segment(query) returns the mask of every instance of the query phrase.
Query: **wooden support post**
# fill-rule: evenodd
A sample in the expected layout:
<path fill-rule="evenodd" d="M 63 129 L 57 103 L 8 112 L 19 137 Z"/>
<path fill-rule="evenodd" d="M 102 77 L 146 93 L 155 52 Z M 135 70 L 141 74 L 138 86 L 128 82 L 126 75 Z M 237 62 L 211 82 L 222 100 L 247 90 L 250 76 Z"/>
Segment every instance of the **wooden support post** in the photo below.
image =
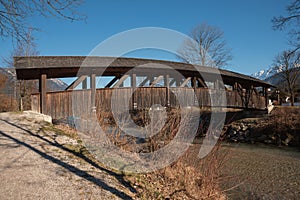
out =
<path fill-rule="evenodd" d="M 96 74 L 91 74 L 90 79 L 91 96 L 91 111 L 92 113 L 96 113 L 96 106 L 95 102 L 96 86 Z"/>
<path fill-rule="evenodd" d="M 87 75 L 82 82 L 82 89 L 87 89 Z"/>
<path fill-rule="evenodd" d="M 255 108 L 256 107 L 255 103 L 256 103 L 255 99 L 253 97 L 254 87 L 252 84 L 250 87 L 250 93 L 249 91 L 250 98 L 249 96 L 249 101 L 251 104 L 250 103 L 251 108 Z"/>
<path fill-rule="evenodd" d="M 132 98 L 131 96 L 132 100 L 132 107 L 133 109 L 137 109 L 137 103 L 135 101 L 135 92 L 134 92 L 136 88 L 136 83 L 137 85 L 136 80 L 136 75 L 134 72 L 131 76 L 131 86 L 133 91 L 132 94 Z"/>
<path fill-rule="evenodd" d="M 180 87 L 181 84 L 180 79 L 179 80 L 176 76 L 175 80 L 176 78 L 175 82 L 176 80 L 176 87 Z"/>
<path fill-rule="evenodd" d="M 196 91 L 197 85 L 198 87 L 197 81 L 197 77 L 192 77 L 192 80 L 191 85 L 194 91 L 193 100 L 194 98 L 193 103 L 194 105 L 198 105 L 199 107 L 198 97 L 197 99 Z"/>
<path fill-rule="evenodd" d="M 193 89 L 194 87 L 194 90 L 197 86 L 197 78 L 196 77 L 192 77 L 192 80 L 191 85 Z"/>
<path fill-rule="evenodd" d="M 165 75 L 164 80 L 164 85 L 166 88 L 166 101 L 167 105 L 165 106 L 169 107 L 170 105 L 170 80 L 169 82 L 170 76 L 168 75 L 169 74 Z"/>
<path fill-rule="evenodd" d="M 235 82 L 233 86 L 233 90 L 237 90 L 237 82 Z"/>
<path fill-rule="evenodd" d="M 238 103 L 237 94 L 238 96 L 237 91 L 237 82 L 235 82 L 233 86 L 233 90 L 235 98 L 235 106 L 238 107 Z"/>
<path fill-rule="evenodd" d="M 45 114 L 47 114 L 46 105 L 47 107 L 46 95 L 47 85 L 46 87 L 47 76 L 46 74 L 42 74 L 40 77 L 39 81 L 39 85 L 40 101 L 40 113 Z"/>
<path fill-rule="evenodd" d="M 250 104 L 251 96 L 251 88 L 246 88 L 245 95 L 245 107 L 248 108 L 250 107 L 248 106 L 252 106 L 248 104 Z"/>
<path fill-rule="evenodd" d="M 268 88 L 265 88 L 264 86 L 264 91 L 265 101 L 265 105 L 267 109 L 268 106 Z"/>
<path fill-rule="evenodd" d="M 214 83 L 214 89 L 219 90 L 220 89 L 219 80 L 217 79 Z"/>
<path fill-rule="evenodd" d="M 153 75 L 149 75 L 151 76 L 148 76 L 149 82 L 149 86 L 151 86 L 154 79 Z"/>
<path fill-rule="evenodd" d="M 132 74 L 131 77 L 131 87 L 135 89 L 136 87 L 136 74 Z"/>
<path fill-rule="evenodd" d="M 217 80 L 218 82 L 218 89 L 221 90 L 219 89 L 225 90 L 226 87 L 225 86 L 224 82 L 221 80 Z"/>

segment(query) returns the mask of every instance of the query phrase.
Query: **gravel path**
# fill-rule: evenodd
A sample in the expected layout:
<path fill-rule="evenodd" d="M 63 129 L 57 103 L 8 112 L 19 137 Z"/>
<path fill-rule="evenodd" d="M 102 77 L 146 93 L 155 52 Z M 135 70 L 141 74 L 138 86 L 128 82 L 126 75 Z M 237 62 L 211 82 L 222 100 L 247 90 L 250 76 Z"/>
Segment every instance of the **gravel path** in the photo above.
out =
<path fill-rule="evenodd" d="M 264 145 L 249 145 L 243 144 L 235 145 L 231 144 L 224 147 L 230 149 L 229 154 L 229 158 L 223 170 L 223 175 L 232 177 L 231 183 L 226 182 L 223 186 L 224 189 L 237 185 L 240 186 L 228 192 L 229 199 L 276 199 L 280 200 L 287 199 L 300 199 L 300 153 L 299 149 L 272 147 Z"/>
<path fill-rule="evenodd" d="M 80 156 L 71 150 L 64 147 L 65 143 L 76 145 L 77 141 L 63 135 L 58 135 L 52 131 L 50 126 L 43 122 L 38 121 L 28 114 L 4 113 L 0 113 L 0 200 L 9 199 L 132 199 L 134 190 L 129 185 L 121 176 L 103 168 L 87 158 Z"/>

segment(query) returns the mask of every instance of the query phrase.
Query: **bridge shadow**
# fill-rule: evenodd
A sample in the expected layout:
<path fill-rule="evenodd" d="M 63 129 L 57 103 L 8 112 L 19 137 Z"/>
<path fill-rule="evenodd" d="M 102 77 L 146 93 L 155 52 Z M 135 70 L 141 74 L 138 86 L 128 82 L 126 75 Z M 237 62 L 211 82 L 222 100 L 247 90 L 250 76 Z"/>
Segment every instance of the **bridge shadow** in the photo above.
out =
<path fill-rule="evenodd" d="M 38 154 L 42 157 L 62 167 L 80 177 L 91 182 L 105 190 L 106 190 L 119 197 L 123 199 L 133 199 L 129 195 L 115 188 L 108 185 L 104 182 L 96 177 L 90 174 L 85 171 L 78 168 L 58 159 L 46 153 L 41 151 L 27 143 L 22 141 L 7 134 L 0 130 L 0 135 L 9 139 L 16 143 L 16 144 L 21 145 Z M 57 141 L 53 142 L 18 125 L 3 119 L 0 119 L 2 121 L 23 131 L 24 131 L 30 135 L 35 137 L 43 141 L 48 143 L 48 144 L 59 148 L 74 155 L 75 156 L 82 159 L 94 167 L 116 178 L 120 183 L 131 191 L 134 193 L 138 192 L 130 185 L 130 183 L 125 180 L 123 175 L 114 172 L 104 168 L 100 166 L 89 158 L 82 154 L 67 148 L 58 143 Z"/>
<path fill-rule="evenodd" d="M 247 109 L 242 109 L 238 111 L 230 111 L 226 112 L 226 115 L 225 124 L 229 124 L 235 121 L 247 118 L 261 118 L 265 116 L 266 116 L 267 112 L 266 110 L 253 109 L 249 108 Z"/>

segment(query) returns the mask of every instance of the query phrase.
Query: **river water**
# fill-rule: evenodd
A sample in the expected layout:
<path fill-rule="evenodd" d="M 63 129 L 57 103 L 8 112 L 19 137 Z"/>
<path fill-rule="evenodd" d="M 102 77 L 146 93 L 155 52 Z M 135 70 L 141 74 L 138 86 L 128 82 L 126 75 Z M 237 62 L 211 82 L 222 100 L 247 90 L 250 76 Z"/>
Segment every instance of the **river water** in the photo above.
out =
<path fill-rule="evenodd" d="M 230 200 L 231 199 L 300 199 L 300 148 L 282 147 L 276 147 L 259 144 L 260 145 L 246 144 L 224 144 L 223 148 L 229 149 L 228 154 L 228 158 L 222 170 L 223 179 L 222 184 L 223 190 L 230 190 L 226 192 Z"/>

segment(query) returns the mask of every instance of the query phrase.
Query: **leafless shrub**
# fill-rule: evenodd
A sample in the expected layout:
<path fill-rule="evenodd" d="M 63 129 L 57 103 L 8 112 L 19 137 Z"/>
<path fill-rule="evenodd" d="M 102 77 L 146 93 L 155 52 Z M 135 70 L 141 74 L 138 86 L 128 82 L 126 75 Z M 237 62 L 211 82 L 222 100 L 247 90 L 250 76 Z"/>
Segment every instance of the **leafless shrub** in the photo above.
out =
<path fill-rule="evenodd" d="M 0 94 L 1 103 L 0 104 L 0 112 L 17 111 L 18 109 L 18 103 L 16 99 L 11 96 L 6 95 L 4 94 Z"/>
<path fill-rule="evenodd" d="M 164 168 L 151 173 L 128 177 L 138 190 L 138 198 L 143 199 L 225 199 L 225 196 L 220 186 L 221 176 L 220 171 L 227 158 L 227 152 L 221 149 L 221 144 L 217 143 L 210 154 L 204 159 L 200 159 L 198 156 L 200 144 L 192 144 L 190 147 L 179 160 Z M 180 117 L 179 110 L 174 109 L 169 111 L 165 126 L 163 127 L 161 131 L 154 136 L 145 140 L 143 144 L 136 144 L 132 138 L 124 138 L 121 133 L 117 131 L 116 137 L 110 138 L 116 143 L 127 150 L 138 152 L 143 148 L 142 151 L 149 152 L 155 151 L 167 144 L 174 138 L 179 129 Z M 149 122 L 145 121 L 142 123 L 146 124 Z"/>
<path fill-rule="evenodd" d="M 193 145 L 189 149 L 179 160 L 163 169 L 147 174 L 143 174 L 135 178 L 131 177 L 131 180 L 138 189 L 138 197 L 142 199 L 219 199 L 226 199 L 226 197 L 220 186 L 221 176 L 220 171 L 227 157 L 227 152 L 221 152 L 221 144 L 218 144 L 207 158 L 203 159 L 203 160 L 197 157 L 199 148 Z"/>
<path fill-rule="evenodd" d="M 228 153 L 222 148 L 220 143 L 219 142 L 205 159 L 200 159 L 198 156 L 201 145 L 193 143 L 180 159 L 165 168 L 146 174 L 127 174 L 126 178 L 137 191 L 136 197 L 139 199 L 226 199 L 225 195 L 220 186 L 222 179 L 220 171 L 222 168 L 228 157 Z M 174 109 L 175 110 L 169 110 L 168 117 L 166 120 L 166 124 L 161 131 L 150 139 L 138 143 L 136 138 L 132 136 L 128 136 L 116 127 L 116 123 L 112 117 L 110 112 L 103 112 L 98 118 L 102 128 L 106 133 L 112 143 L 124 150 L 137 153 L 140 151 L 152 152 L 157 150 L 172 140 L 176 134 L 180 120 L 180 116 L 178 110 Z M 149 118 L 146 113 L 139 113 L 141 119 L 136 115 L 131 117 L 140 122 L 142 126 L 147 125 Z"/>
<path fill-rule="evenodd" d="M 295 107 L 277 107 L 272 114 L 270 121 L 272 121 L 271 126 L 273 123 L 274 127 L 272 130 L 274 137 L 276 136 L 280 143 L 286 144 L 286 145 L 291 142 L 291 144 L 298 145 L 300 145 L 300 137 L 299 133 L 300 129 L 300 109 Z"/>

